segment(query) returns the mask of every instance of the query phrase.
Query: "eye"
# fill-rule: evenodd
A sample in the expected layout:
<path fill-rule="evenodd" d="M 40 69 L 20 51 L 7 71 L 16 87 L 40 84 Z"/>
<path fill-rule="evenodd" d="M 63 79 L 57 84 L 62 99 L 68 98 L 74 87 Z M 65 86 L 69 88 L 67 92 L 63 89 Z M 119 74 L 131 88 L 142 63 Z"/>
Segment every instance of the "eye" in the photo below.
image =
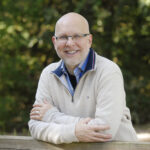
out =
<path fill-rule="evenodd" d="M 78 35 L 75 35 L 74 34 L 73 39 L 78 39 L 82 36 Z"/>
<path fill-rule="evenodd" d="M 67 40 L 69 38 L 66 36 L 60 36 L 59 39 L 62 40 Z"/>

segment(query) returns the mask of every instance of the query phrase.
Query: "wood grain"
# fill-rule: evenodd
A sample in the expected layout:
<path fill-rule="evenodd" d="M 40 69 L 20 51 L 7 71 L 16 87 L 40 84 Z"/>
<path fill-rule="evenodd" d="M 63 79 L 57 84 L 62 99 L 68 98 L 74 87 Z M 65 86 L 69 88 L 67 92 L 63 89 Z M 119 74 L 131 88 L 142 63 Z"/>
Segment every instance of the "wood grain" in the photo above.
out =
<path fill-rule="evenodd" d="M 0 138 L 0 150 L 150 150 L 150 142 L 116 142 L 98 143 L 79 143 L 63 144 L 57 145 L 40 141 L 36 140 L 29 136 L 9 136 L 1 135 Z"/>

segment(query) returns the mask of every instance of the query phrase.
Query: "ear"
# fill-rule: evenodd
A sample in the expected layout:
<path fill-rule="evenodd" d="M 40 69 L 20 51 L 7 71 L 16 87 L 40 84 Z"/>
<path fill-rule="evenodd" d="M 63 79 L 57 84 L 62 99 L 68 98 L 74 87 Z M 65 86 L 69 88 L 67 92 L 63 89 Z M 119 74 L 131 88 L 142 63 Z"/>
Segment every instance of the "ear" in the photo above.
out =
<path fill-rule="evenodd" d="M 92 34 L 90 34 L 88 39 L 89 43 L 90 48 L 91 47 L 93 39 L 93 38 Z"/>
<path fill-rule="evenodd" d="M 56 51 L 56 39 L 54 35 L 52 38 L 52 40 L 53 44 Z"/>
<path fill-rule="evenodd" d="M 56 40 L 55 36 L 52 36 L 52 41 L 55 47 Z"/>

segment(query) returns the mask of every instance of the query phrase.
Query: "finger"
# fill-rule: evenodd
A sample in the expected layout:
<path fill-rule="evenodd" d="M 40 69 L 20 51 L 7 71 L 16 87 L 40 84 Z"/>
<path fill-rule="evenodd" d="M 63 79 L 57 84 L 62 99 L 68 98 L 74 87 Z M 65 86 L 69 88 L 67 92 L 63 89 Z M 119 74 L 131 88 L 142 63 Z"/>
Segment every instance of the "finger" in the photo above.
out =
<path fill-rule="evenodd" d="M 91 129 L 98 132 L 100 131 L 104 131 L 110 129 L 110 127 L 106 125 L 93 125 L 89 127 L 91 128 Z"/>
<path fill-rule="evenodd" d="M 32 112 L 31 114 L 30 112 L 30 117 L 31 119 L 40 120 L 42 119 L 42 115 L 38 112 Z"/>
<path fill-rule="evenodd" d="M 109 134 L 105 134 L 96 132 L 93 134 L 94 137 L 104 139 L 111 139 L 112 137 L 113 136 Z"/>
<path fill-rule="evenodd" d="M 34 115 L 35 116 L 30 116 L 30 119 L 37 120 L 41 120 L 40 116 Z"/>
<path fill-rule="evenodd" d="M 36 108 L 32 108 L 31 112 L 36 111 L 40 111 L 40 107 L 34 107 Z"/>
<path fill-rule="evenodd" d="M 40 115 L 40 112 L 38 111 L 33 111 L 29 114 L 32 115 Z"/>
<path fill-rule="evenodd" d="M 44 105 L 40 104 L 34 104 L 33 107 L 42 107 Z"/>
<path fill-rule="evenodd" d="M 89 140 L 89 142 L 107 142 L 111 140 L 112 139 L 106 139 L 94 137 L 91 137 Z"/>

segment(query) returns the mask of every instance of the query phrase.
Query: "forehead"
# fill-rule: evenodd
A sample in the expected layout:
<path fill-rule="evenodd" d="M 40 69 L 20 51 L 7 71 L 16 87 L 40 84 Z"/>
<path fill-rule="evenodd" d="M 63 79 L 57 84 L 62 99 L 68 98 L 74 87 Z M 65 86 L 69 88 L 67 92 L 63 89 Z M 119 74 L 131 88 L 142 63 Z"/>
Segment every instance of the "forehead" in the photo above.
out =
<path fill-rule="evenodd" d="M 69 24 L 67 25 L 63 25 L 58 27 L 56 31 L 56 34 L 73 34 L 80 33 L 84 33 L 84 30 L 82 29 L 83 28 L 78 25 L 73 24 Z"/>
<path fill-rule="evenodd" d="M 62 19 L 56 23 L 55 31 L 55 35 L 66 34 L 73 34 L 82 33 L 86 33 L 90 32 L 88 30 L 88 24 L 83 18 L 79 18 L 75 17 L 71 16 L 73 17 L 67 17 Z"/>

